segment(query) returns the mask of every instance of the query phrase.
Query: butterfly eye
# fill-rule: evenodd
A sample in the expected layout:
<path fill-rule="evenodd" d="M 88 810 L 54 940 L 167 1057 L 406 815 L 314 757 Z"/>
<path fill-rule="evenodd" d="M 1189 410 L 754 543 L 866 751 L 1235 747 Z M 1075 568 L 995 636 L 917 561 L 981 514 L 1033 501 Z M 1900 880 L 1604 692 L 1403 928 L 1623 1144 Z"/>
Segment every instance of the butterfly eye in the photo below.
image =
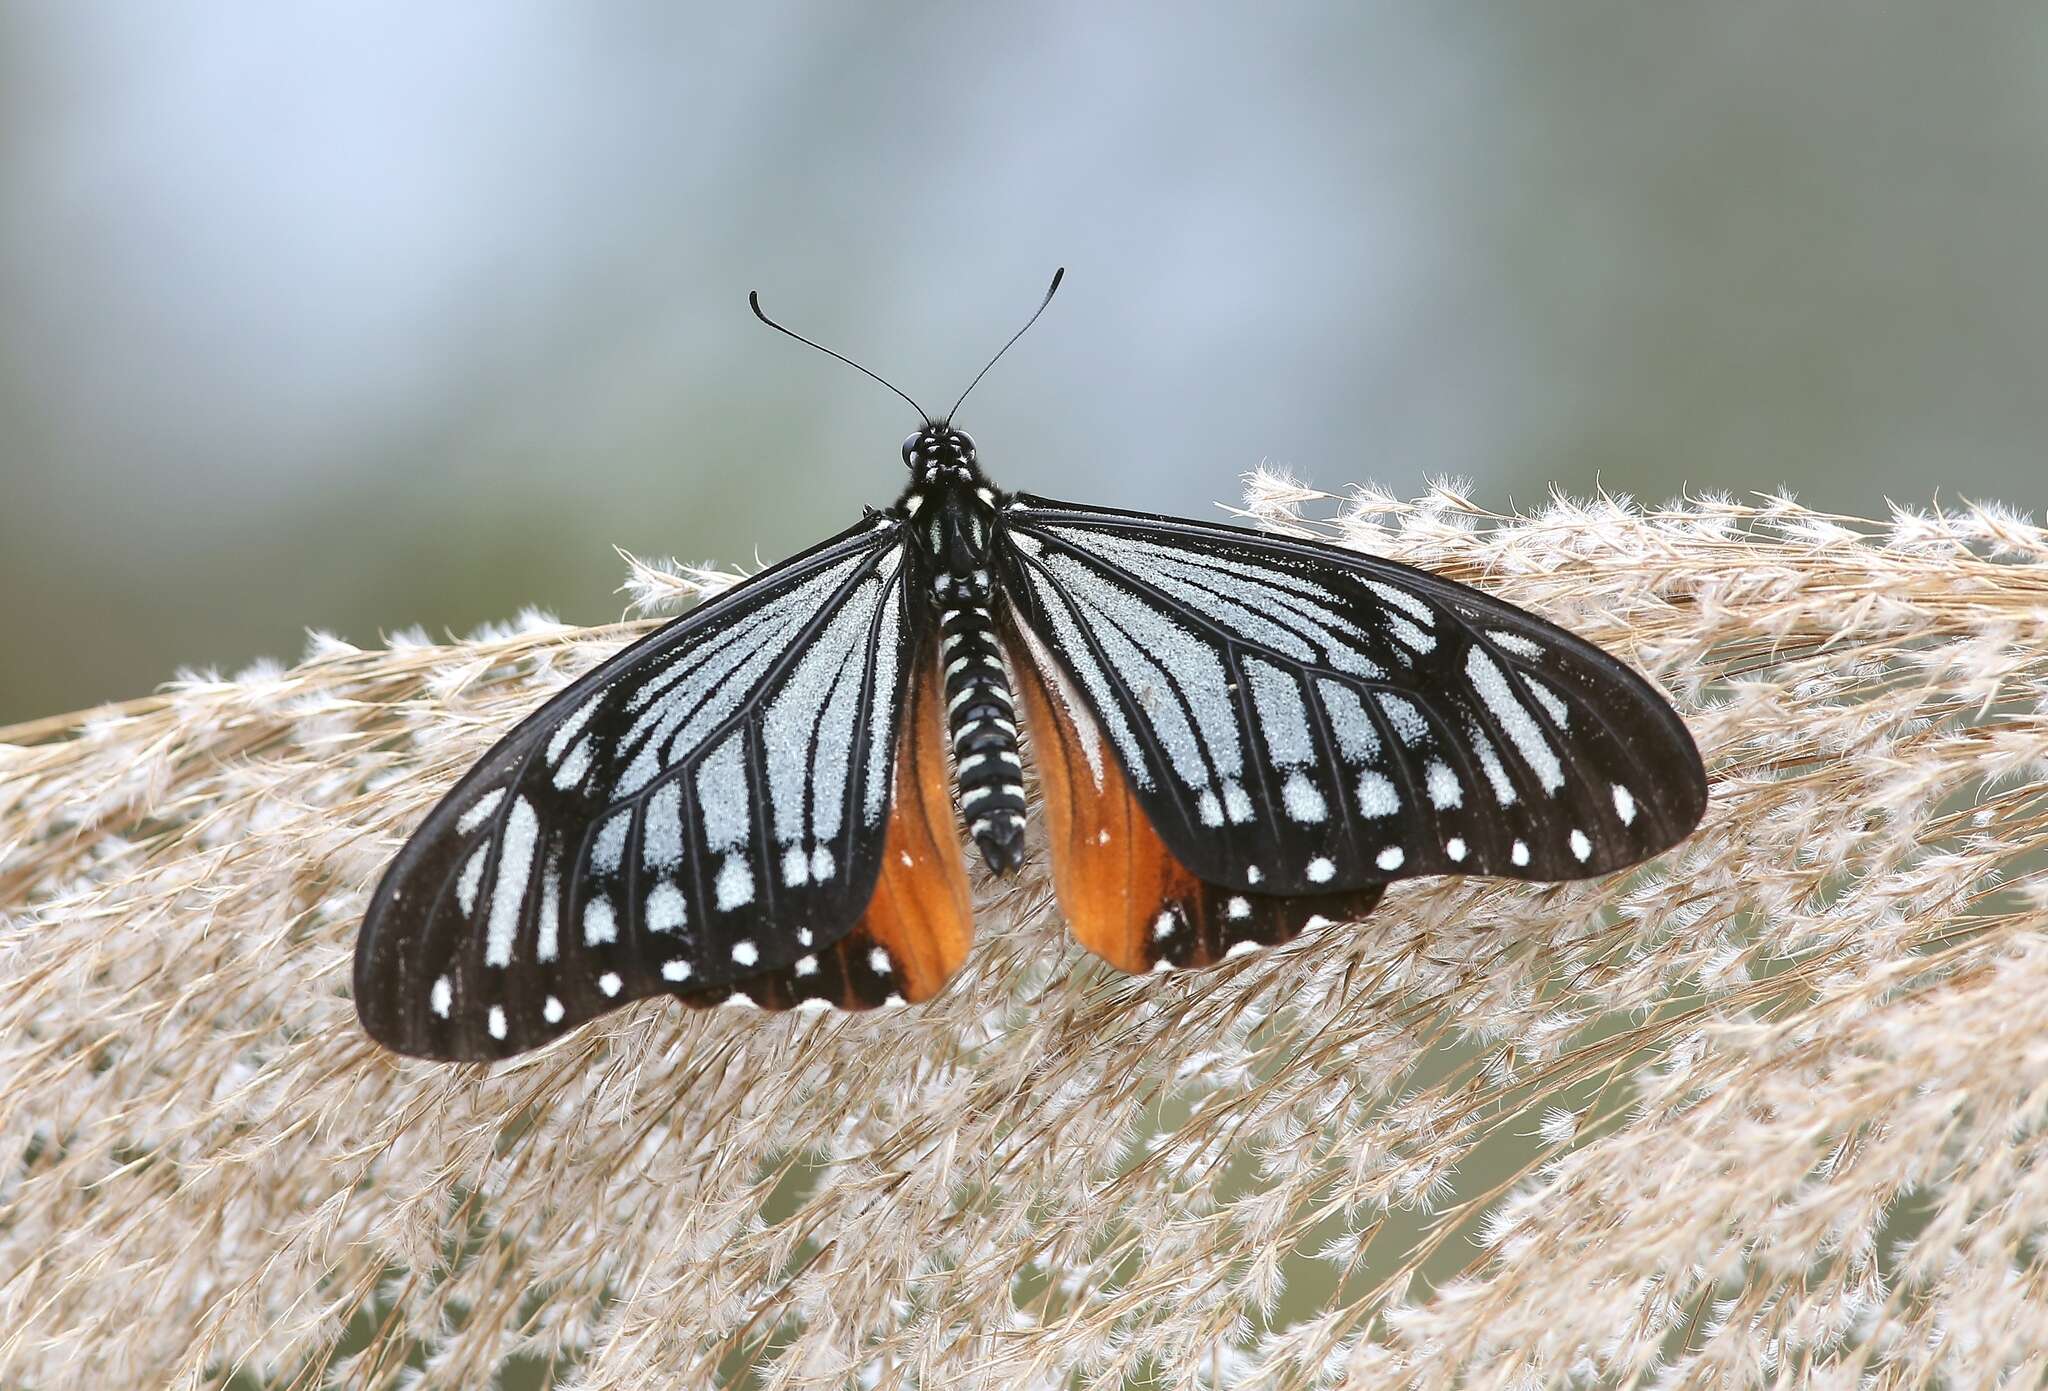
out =
<path fill-rule="evenodd" d="M 949 443 L 952 447 L 957 457 L 971 460 L 975 454 L 975 446 L 970 436 L 960 432 L 954 432 L 950 438 Z"/>
<path fill-rule="evenodd" d="M 921 437 L 917 432 L 906 437 L 901 446 L 901 453 L 905 464 L 912 465 L 916 464 L 917 450 Z"/>

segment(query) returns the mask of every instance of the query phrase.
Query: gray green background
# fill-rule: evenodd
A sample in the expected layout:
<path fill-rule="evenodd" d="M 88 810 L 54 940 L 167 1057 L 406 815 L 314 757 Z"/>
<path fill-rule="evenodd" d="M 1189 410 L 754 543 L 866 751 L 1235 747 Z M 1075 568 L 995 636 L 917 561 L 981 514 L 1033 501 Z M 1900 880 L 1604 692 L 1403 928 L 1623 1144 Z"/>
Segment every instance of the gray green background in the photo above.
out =
<path fill-rule="evenodd" d="M 1205 516 L 1263 459 L 1331 488 L 1369 479 L 1412 493 L 1430 473 L 1466 475 L 1489 506 L 1535 503 L 1549 482 L 1643 495 L 1791 486 L 1813 505 L 1868 513 L 1892 498 L 1995 496 L 2038 508 L 2048 427 L 2048 7 L 1906 3 L 1214 6 L 568 3 L 94 3 L 0 0 L 0 721 L 143 693 L 181 667 L 296 656 L 309 625 L 365 643 L 408 624 L 455 631 L 536 603 L 579 622 L 618 614 L 613 547 L 729 562 L 780 557 L 895 495 L 907 410 L 874 384 L 753 324 L 744 293 L 939 405 L 1023 317 L 1056 264 L 1071 267 L 1061 300 L 961 416 L 1006 486 Z"/>

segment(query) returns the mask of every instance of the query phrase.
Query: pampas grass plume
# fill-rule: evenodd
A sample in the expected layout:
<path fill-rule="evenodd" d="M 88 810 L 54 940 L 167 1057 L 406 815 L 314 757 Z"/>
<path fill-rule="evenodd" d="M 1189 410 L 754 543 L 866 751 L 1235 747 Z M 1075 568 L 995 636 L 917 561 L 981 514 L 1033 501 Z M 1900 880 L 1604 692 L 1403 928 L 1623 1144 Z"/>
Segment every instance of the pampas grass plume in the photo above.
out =
<path fill-rule="evenodd" d="M 366 1043 L 347 997 L 354 930 L 379 869 L 443 789 L 521 714 L 647 625 L 574 630 L 533 615 L 452 644 L 407 635 L 374 652 L 316 635 L 299 665 L 183 679 L 154 696 L 0 732 L 0 1386 L 241 1387 L 1047 1386 L 2034 1385 L 2048 1370 L 2048 534 L 2005 507 L 1897 511 L 1881 523 L 1814 513 L 1788 498 L 1701 497 L 1651 510 L 1612 496 L 1497 517 L 1447 479 L 1413 502 L 1370 488 L 1341 499 L 1259 475 L 1243 513 L 1260 524 L 1434 567 L 1568 624 L 1661 680 L 1689 717 L 1715 781 L 1708 821 L 1691 841 L 1631 877 L 1552 887 L 1444 880 L 1398 885 L 1375 916 L 1188 978 L 1121 978 L 1067 941 L 1039 860 L 1015 884 L 981 884 L 972 963 L 931 1005 L 858 1017 L 777 1017 L 640 1004 L 536 1054 L 487 1070 L 402 1061 Z M 730 575 L 629 559 L 633 599 L 648 611 L 719 588 Z"/>

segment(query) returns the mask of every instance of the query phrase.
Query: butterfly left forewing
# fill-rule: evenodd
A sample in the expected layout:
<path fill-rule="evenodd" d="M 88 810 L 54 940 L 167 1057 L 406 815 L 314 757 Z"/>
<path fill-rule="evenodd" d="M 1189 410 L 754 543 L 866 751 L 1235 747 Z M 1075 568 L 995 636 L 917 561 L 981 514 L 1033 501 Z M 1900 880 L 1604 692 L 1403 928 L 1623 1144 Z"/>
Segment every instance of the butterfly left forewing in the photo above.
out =
<path fill-rule="evenodd" d="M 1661 693 L 1610 655 L 1536 617 L 1469 588 L 1375 557 L 1228 528 L 1015 497 L 1003 513 L 1003 582 L 1035 664 L 1055 671 L 1097 723 L 1105 756 L 1123 769 L 1133 798 L 1174 858 L 1200 880 L 1244 891 L 1296 895 L 1329 892 L 1423 874 L 1466 873 L 1553 880 L 1610 872 L 1666 849 L 1697 824 L 1707 784 L 1693 742 Z"/>

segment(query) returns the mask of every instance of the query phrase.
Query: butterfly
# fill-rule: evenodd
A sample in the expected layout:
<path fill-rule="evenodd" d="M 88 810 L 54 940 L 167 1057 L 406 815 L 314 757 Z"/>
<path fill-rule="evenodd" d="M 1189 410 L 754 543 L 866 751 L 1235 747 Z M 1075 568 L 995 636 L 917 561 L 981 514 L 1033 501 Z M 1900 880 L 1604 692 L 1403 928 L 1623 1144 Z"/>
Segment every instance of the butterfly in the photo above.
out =
<path fill-rule="evenodd" d="M 763 323 L 854 366 L 901 395 L 923 419 L 900 449 L 911 480 L 897 503 L 700 606 L 592 669 L 521 722 L 464 775 L 401 848 L 373 894 L 357 943 L 353 997 L 367 1033 L 396 1052 L 446 1060 L 493 1060 L 537 1047 L 628 1001 L 668 994 L 689 1003 L 857 1009 L 930 999 L 966 959 L 973 929 L 965 837 L 994 874 L 1015 873 L 1027 854 L 1024 732 L 1029 731 L 1055 896 L 1074 935 L 1092 953 L 1127 973 L 1202 966 L 1372 911 L 1389 882 L 1450 873 L 1554 881 L 1610 874 L 1672 847 L 1697 825 L 1708 799 L 1703 764 L 1683 722 L 1653 685 L 1597 646 L 1482 592 L 1389 560 L 1240 528 L 1054 501 L 995 487 L 970 436 L 932 415 L 867 368 L 771 320 L 749 297 Z M 1063 270 L 1034 314 L 969 384 L 968 393 L 1045 310 Z"/>

